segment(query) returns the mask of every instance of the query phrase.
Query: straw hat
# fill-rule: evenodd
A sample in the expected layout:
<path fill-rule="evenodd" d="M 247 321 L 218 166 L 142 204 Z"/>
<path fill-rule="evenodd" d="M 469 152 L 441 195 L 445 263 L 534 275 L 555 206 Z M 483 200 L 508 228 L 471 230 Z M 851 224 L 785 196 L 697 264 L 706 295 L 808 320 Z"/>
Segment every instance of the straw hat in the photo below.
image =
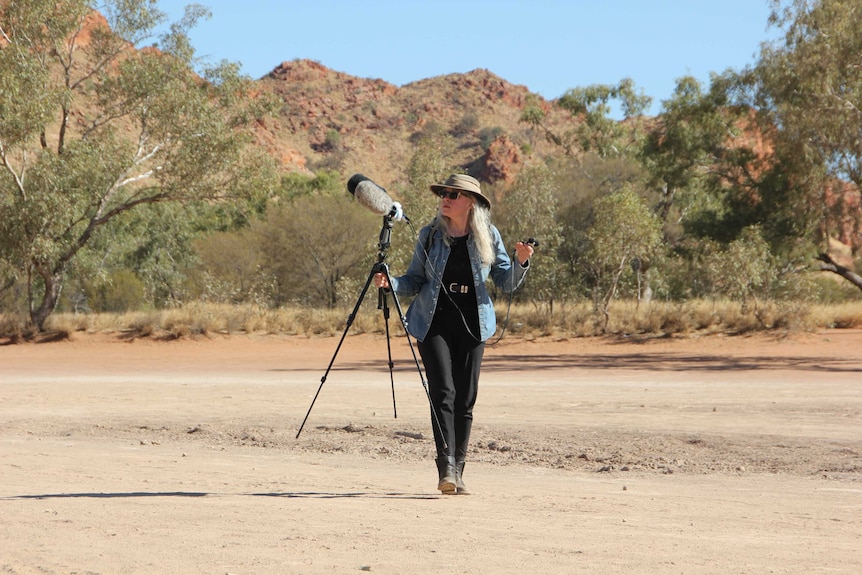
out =
<path fill-rule="evenodd" d="M 436 192 L 449 189 L 467 192 L 471 194 L 489 210 L 491 206 L 490 200 L 482 193 L 479 182 L 474 178 L 468 175 L 462 174 L 451 174 L 443 184 L 434 184 L 430 186 L 431 191 Z"/>

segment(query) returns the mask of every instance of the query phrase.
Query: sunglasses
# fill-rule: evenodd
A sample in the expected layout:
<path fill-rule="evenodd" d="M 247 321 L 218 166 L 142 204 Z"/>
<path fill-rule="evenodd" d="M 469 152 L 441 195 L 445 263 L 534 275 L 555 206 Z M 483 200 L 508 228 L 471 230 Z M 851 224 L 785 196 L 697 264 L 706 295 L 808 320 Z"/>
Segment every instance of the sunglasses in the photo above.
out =
<path fill-rule="evenodd" d="M 451 200 L 457 200 L 462 194 L 462 192 L 454 190 L 437 190 L 435 192 L 438 197 L 443 198 L 447 198 Z"/>

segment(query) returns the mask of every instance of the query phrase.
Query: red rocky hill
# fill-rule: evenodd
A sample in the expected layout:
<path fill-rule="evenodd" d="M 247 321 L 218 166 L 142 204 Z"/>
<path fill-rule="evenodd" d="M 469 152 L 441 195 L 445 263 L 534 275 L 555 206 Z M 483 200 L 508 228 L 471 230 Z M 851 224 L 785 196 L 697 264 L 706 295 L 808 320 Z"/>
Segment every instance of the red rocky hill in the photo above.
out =
<path fill-rule="evenodd" d="M 486 181 L 512 180 L 527 159 L 521 151 L 525 143 L 536 157 L 557 152 L 527 125 L 519 121 L 529 97 L 545 108 L 551 124 L 572 123 L 570 115 L 530 92 L 525 86 L 512 84 L 484 69 L 426 79 L 399 87 L 379 79 L 363 79 L 329 69 L 313 61 L 298 60 L 282 63 L 260 80 L 261 88 L 278 96 L 284 103 L 280 117 L 261 122 L 259 130 L 260 141 L 283 162 L 285 170 L 308 171 L 316 166 L 337 164 L 344 173 L 362 172 L 385 186 L 403 181 L 405 170 L 413 153 L 415 137 L 433 126 L 451 136 L 457 147 L 456 165 L 470 166 Z"/>

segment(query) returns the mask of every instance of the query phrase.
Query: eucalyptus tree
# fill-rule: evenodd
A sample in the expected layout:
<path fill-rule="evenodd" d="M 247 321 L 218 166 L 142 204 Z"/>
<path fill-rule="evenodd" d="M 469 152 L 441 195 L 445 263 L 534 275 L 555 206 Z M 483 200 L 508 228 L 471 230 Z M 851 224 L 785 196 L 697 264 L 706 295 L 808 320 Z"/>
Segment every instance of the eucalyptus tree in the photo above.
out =
<path fill-rule="evenodd" d="M 665 233 L 667 237 L 672 211 L 676 208 L 677 220 L 681 211 L 678 196 L 684 194 L 693 195 L 710 174 L 721 174 L 720 165 L 724 158 L 724 151 L 736 146 L 741 132 L 739 109 L 728 105 L 729 96 L 722 82 L 715 81 L 711 90 L 704 92 L 699 82 L 694 77 L 684 76 L 676 80 L 676 88 L 671 98 L 662 102 L 661 114 L 645 138 L 637 156 L 648 174 L 648 187 L 658 194 L 656 212 L 666 228 Z M 693 204 L 694 197 L 683 198 L 683 205 Z M 727 185 L 725 179 L 719 185 Z"/>
<path fill-rule="evenodd" d="M 250 123 L 271 108 L 267 99 L 253 96 L 251 80 L 240 75 L 237 65 L 225 62 L 203 67 L 190 43 L 187 31 L 210 13 L 198 5 L 189 5 L 182 20 L 173 24 L 153 42 L 166 19 L 153 0 L 7 0 L 0 3 L 0 211 L 0 268 L 28 284 L 30 320 L 39 330 L 56 307 L 70 266 L 97 231 L 105 230 L 119 216 L 140 206 L 162 202 L 198 202 L 251 197 L 266 186 L 269 162 L 251 146 Z"/>
<path fill-rule="evenodd" d="M 704 266 L 709 269 L 715 291 L 741 304 L 743 313 L 750 309 L 760 320 L 758 300 L 775 295 L 769 291 L 777 281 L 779 273 L 768 243 L 763 239 L 758 226 L 752 226 L 745 229 L 739 237 L 729 243 L 724 249 L 714 252 L 707 257 Z"/>
<path fill-rule="evenodd" d="M 535 237 L 539 244 L 533 257 L 525 291 L 534 303 L 547 306 L 548 312 L 553 313 L 555 302 L 565 298 L 572 279 L 565 266 L 560 265 L 558 251 L 562 243 L 563 223 L 560 216 L 561 200 L 556 178 L 549 168 L 543 165 L 536 165 L 523 170 L 512 185 L 506 191 L 504 200 L 498 208 L 500 215 L 494 217 L 509 244 Z"/>
<path fill-rule="evenodd" d="M 836 236 L 838 227 L 845 226 L 845 233 L 859 238 L 862 228 L 858 218 L 850 218 L 838 213 L 848 187 L 858 192 L 862 186 L 862 29 L 859 25 L 862 9 L 858 0 L 773 0 L 771 22 L 779 31 L 778 39 L 763 47 L 758 63 L 749 73 L 749 80 L 755 88 L 754 104 L 769 124 L 776 127 L 776 153 L 789 176 L 780 180 L 784 186 L 797 192 L 793 205 L 797 218 L 787 219 L 797 233 L 811 233 L 810 240 L 819 245 L 824 269 L 837 273 L 861 289 L 859 276 L 832 261 L 828 253 L 828 238 Z M 809 213 L 817 217 L 819 225 L 811 232 L 811 226 L 801 219 Z M 826 197 L 829 189 L 839 190 L 833 197 Z"/>
<path fill-rule="evenodd" d="M 610 316 L 610 304 L 617 295 L 624 276 L 630 269 L 637 273 L 641 262 L 651 262 L 662 255 L 661 225 L 655 213 L 651 211 L 642 198 L 629 186 L 619 191 L 595 201 L 595 221 L 587 233 L 588 247 L 583 261 L 592 278 L 593 300 L 596 309 L 604 315 L 606 330 Z"/>
<path fill-rule="evenodd" d="M 629 154 L 637 146 L 643 130 L 642 120 L 646 111 L 652 103 L 652 98 L 637 91 L 635 84 L 630 78 L 625 78 L 616 85 L 599 84 L 570 89 L 557 101 L 557 105 L 570 113 L 575 122 L 574 126 L 567 130 L 554 130 L 547 125 L 545 112 L 535 101 L 528 101 L 520 120 L 543 132 L 547 140 L 560 147 L 568 156 L 577 157 L 584 153 L 592 152 L 604 158 Z M 615 103 L 621 119 L 613 117 Z"/>
<path fill-rule="evenodd" d="M 773 0 L 772 22 L 783 34 L 782 40 L 764 48 L 757 69 L 764 104 L 768 105 L 776 124 L 806 143 L 806 153 L 825 165 L 831 175 L 862 185 L 862 29 L 859 25 L 862 8 L 857 0 Z"/>

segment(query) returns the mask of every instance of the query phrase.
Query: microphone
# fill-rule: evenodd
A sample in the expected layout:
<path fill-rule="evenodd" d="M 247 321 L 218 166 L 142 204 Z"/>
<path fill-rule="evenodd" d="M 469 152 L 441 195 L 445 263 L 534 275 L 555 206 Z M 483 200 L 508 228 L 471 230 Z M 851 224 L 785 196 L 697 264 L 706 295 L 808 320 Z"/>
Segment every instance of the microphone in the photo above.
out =
<path fill-rule="evenodd" d="M 356 199 L 359 203 L 378 215 L 387 215 L 392 219 L 396 221 L 403 219 L 409 222 L 409 218 L 404 214 L 401 204 L 393 201 L 384 189 L 362 174 L 355 174 L 347 181 L 347 189 Z"/>

